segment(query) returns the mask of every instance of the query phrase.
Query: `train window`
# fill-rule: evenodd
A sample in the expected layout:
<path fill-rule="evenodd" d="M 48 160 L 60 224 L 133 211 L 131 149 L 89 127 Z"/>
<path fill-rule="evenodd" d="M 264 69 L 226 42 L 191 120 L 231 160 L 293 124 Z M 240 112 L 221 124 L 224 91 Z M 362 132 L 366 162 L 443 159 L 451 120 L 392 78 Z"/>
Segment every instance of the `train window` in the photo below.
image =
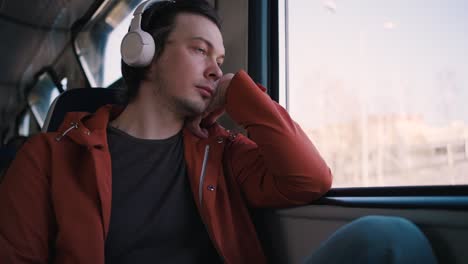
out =
<path fill-rule="evenodd" d="M 84 30 L 78 34 L 75 44 L 75 48 L 83 68 L 92 87 L 108 87 L 121 77 L 120 62 L 120 44 L 123 37 L 128 30 L 133 13 L 133 11 L 142 0 L 126 0 L 124 1 L 106 1 L 96 13 Z"/>
<path fill-rule="evenodd" d="M 468 95 L 468 34 L 468 18 L 464 12 L 468 7 L 468 2 L 459 0 L 435 1 L 407 1 L 403 0 L 385 1 L 362 0 L 354 1 L 327 0 L 321 1 L 297 0 L 291 1 L 279 1 L 280 37 L 280 101 L 303 128 L 318 148 L 334 172 L 334 187 L 397 186 L 428 185 L 468 185 L 468 108 L 466 102 Z"/>
<path fill-rule="evenodd" d="M 28 102 L 32 112 L 38 124 L 42 127 L 47 114 L 49 108 L 53 101 L 60 93 L 56 85 L 48 72 L 44 72 L 39 76 L 37 81 L 31 90 L 28 96 Z"/>

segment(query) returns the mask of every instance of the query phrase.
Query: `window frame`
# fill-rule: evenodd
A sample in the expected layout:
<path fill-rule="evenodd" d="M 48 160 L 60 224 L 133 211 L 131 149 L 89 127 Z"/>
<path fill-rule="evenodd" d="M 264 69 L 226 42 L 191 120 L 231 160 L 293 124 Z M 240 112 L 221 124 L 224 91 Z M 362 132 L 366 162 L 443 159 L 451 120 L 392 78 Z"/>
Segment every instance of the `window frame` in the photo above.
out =
<path fill-rule="evenodd" d="M 78 23 L 76 27 L 73 31 L 72 38 L 73 51 L 83 74 L 87 82 L 87 87 L 102 87 L 106 88 L 115 86 L 123 77 L 118 78 L 110 83 L 105 87 L 97 84 L 96 79 L 93 74 L 92 71 L 83 55 L 84 54 L 83 47 L 80 47 L 78 40 L 79 36 L 82 32 L 87 30 L 92 27 L 101 20 L 106 18 L 109 12 L 112 12 L 113 8 L 118 2 L 113 1 L 109 0 L 102 0 L 95 4 L 82 19 L 82 21 L 87 21 Z M 133 15 L 133 10 L 127 15 Z M 145 0 L 139 0 L 141 4 Z M 138 4 L 134 7 L 138 6 Z"/>
<path fill-rule="evenodd" d="M 279 41 L 278 30 L 279 26 L 278 19 L 278 0 L 274 0 L 268 1 L 264 0 L 262 1 L 248 1 L 248 72 L 253 80 L 265 86 L 270 97 L 277 102 L 279 98 L 279 56 L 278 39 Z"/>

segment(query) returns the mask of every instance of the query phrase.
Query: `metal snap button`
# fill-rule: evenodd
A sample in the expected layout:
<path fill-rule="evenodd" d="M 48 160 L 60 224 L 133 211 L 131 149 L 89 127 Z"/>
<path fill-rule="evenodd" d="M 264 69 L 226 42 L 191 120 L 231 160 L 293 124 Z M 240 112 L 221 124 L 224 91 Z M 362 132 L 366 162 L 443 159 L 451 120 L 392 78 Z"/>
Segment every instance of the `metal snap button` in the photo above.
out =
<path fill-rule="evenodd" d="M 216 190 L 215 186 L 211 185 L 208 185 L 207 188 L 209 191 L 215 191 Z"/>
<path fill-rule="evenodd" d="M 238 134 L 232 133 L 229 134 L 229 139 L 230 141 L 234 141 L 236 139 L 237 135 Z"/>

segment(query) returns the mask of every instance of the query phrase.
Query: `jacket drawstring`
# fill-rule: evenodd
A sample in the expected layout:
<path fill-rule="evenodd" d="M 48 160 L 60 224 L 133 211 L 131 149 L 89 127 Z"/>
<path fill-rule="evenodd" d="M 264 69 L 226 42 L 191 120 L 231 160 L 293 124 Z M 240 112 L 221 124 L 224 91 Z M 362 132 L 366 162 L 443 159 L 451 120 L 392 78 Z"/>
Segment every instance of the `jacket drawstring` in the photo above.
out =
<path fill-rule="evenodd" d="M 70 127 L 67 129 L 61 134 L 55 138 L 57 140 L 55 141 L 60 141 L 63 137 L 73 129 L 77 129 L 78 127 L 78 123 L 74 122 L 72 122 Z"/>
<path fill-rule="evenodd" d="M 208 145 L 206 145 L 205 149 L 204 158 L 203 160 L 201 172 L 199 186 L 199 203 L 201 207 L 202 202 L 203 190 L 203 185 L 206 172 L 206 166 L 208 159 L 209 154 L 209 150 L 210 146 Z"/>
<path fill-rule="evenodd" d="M 206 167 L 208 159 L 210 146 L 206 144 L 205 149 L 204 158 L 203 160 L 200 178 L 199 187 L 199 195 L 200 213 L 202 209 L 203 186 L 206 172 Z M 217 244 L 206 223 L 205 218 L 201 212 L 201 217 L 211 241 L 212 241 L 213 245 L 222 261 L 224 264 L 224 256 L 222 255 L 220 250 Z"/>

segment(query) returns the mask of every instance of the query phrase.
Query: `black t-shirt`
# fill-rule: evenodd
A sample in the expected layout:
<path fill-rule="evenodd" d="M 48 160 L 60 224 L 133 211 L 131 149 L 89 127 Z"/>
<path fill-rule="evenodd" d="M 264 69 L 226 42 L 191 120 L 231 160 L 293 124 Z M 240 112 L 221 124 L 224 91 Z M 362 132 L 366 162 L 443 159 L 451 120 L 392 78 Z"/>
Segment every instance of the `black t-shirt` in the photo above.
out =
<path fill-rule="evenodd" d="M 182 133 L 163 140 L 148 140 L 135 138 L 115 128 L 108 127 L 108 142 L 110 150 L 112 163 L 112 201 L 109 231 L 105 244 L 105 252 L 106 264 L 127 263 L 219 263 L 220 259 L 210 239 L 196 207 L 186 171 Z"/>

